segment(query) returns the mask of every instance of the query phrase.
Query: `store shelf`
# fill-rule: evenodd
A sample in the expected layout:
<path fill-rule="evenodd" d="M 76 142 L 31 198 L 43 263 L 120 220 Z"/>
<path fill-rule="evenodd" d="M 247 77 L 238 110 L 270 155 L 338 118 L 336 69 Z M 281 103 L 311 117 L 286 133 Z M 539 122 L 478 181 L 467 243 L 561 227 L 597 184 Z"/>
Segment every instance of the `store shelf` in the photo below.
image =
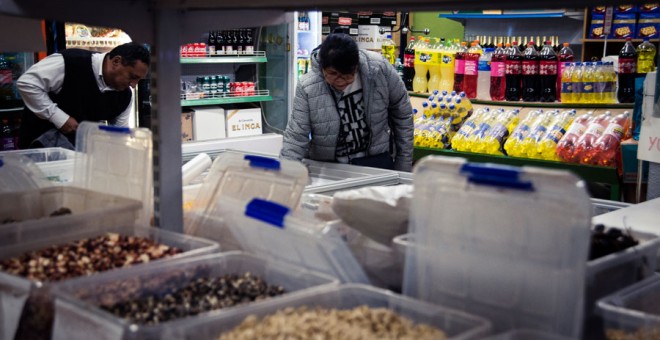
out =
<path fill-rule="evenodd" d="M 532 13 L 510 14 L 484 14 L 476 13 L 454 14 L 439 14 L 439 18 L 456 19 L 525 19 L 548 18 L 559 18 L 564 17 L 564 12 L 549 12 L 545 13 Z"/>
<path fill-rule="evenodd" d="M 225 63 L 229 64 L 234 63 L 266 63 L 267 61 L 266 53 L 263 51 L 257 51 L 253 54 L 249 55 L 207 55 L 203 57 L 184 57 L 180 58 L 181 64 L 221 64 Z"/>
<path fill-rule="evenodd" d="M 128 42 L 115 37 L 110 38 L 102 37 L 76 38 L 72 37 L 66 37 L 66 42 L 67 48 L 84 48 L 82 49 L 96 48 L 111 49 L 126 42 Z"/>
<path fill-rule="evenodd" d="M 269 90 L 259 90 L 255 91 L 255 95 L 250 96 L 246 96 L 236 92 L 223 93 L 214 97 L 207 97 L 199 99 L 185 99 L 185 95 L 181 95 L 181 107 L 199 106 L 218 105 L 241 103 L 262 102 L 273 100 L 271 94 L 270 96 Z"/>
<path fill-rule="evenodd" d="M 588 43 L 604 43 L 606 39 L 579 39 L 583 42 Z M 616 43 L 623 43 L 627 40 L 625 39 L 607 39 L 608 44 L 609 43 L 611 42 Z M 642 43 L 643 39 L 631 39 L 633 43 L 634 42 L 638 42 Z M 650 42 L 660 42 L 660 39 L 650 39 Z"/>
<path fill-rule="evenodd" d="M 437 155 L 455 157 L 462 157 L 472 162 L 491 163 L 503 164 L 517 166 L 532 166 L 568 170 L 579 176 L 587 182 L 598 183 L 603 183 L 611 185 L 610 199 L 616 201 L 620 200 L 621 190 L 621 183 L 616 168 L 575 164 L 571 163 L 560 162 L 503 156 L 499 156 L 466 152 L 461 152 L 453 150 L 438 149 L 421 147 L 414 147 L 413 160 L 416 161 L 428 155 Z"/>
<path fill-rule="evenodd" d="M 505 101 L 496 101 L 472 99 L 469 102 L 476 104 L 494 106 L 530 107 L 549 108 L 591 109 L 633 109 L 634 104 L 630 103 L 618 104 L 620 103 L 612 104 L 603 104 L 581 103 L 566 103 L 556 102 L 552 103 L 546 102 L 525 102 L 521 101 L 517 102 Z M 428 98 L 431 94 L 427 93 L 421 93 L 409 92 L 410 97 Z"/>

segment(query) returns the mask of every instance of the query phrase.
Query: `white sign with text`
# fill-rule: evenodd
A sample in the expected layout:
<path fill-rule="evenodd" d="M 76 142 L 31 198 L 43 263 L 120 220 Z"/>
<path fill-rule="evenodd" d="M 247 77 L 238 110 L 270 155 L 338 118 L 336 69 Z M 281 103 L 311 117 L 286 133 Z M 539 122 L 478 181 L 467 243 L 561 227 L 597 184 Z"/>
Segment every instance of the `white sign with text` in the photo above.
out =
<path fill-rule="evenodd" d="M 642 108 L 642 118 L 638 150 L 638 159 L 656 163 L 660 163 L 660 117 L 653 114 L 654 104 L 654 99 L 656 84 L 656 72 L 652 72 L 647 75 L 644 84 L 644 96 Z"/>

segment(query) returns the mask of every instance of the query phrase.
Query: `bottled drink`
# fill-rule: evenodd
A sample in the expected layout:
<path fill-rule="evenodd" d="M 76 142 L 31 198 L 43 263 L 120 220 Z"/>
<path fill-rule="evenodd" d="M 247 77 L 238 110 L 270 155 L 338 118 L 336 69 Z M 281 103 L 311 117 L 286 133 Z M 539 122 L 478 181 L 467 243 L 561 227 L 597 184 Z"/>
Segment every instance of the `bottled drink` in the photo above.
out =
<path fill-rule="evenodd" d="M 413 88 L 412 85 L 415 72 L 414 68 L 415 50 L 415 38 L 411 37 L 409 43 L 404 51 L 403 70 L 403 80 L 407 90 L 412 92 Z"/>
<path fill-rule="evenodd" d="M 626 42 L 620 52 L 618 61 L 619 65 L 617 98 L 620 103 L 633 103 L 635 99 L 634 87 L 635 83 L 635 78 L 637 71 L 637 53 L 632 43 L 630 38 L 626 38 Z"/>
<path fill-rule="evenodd" d="M 217 55 L 221 55 L 225 54 L 225 42 L 224 33 L 220 31 L 216 31 L 215 34 L 216 38 L 215 51 Z"/>
<path fill-rule="evenodd" d="M 460 92 L 464 91 L 463 82 L 464 84 L 465 63 L 465 59 L 468 49 L 466 46 L 466 42 L 461 42 L 461 46 L 455 55 L 454 80 L 453 91 Z"/>
<path fill-rule="evenodd" d="M 250 55 L 254 54 L 254 42 L 252 34 L 252 29 L 246 29 L 246 33 L 245 48 L 244 50 L 245 54 L 250 54 Z"/>
<path fill-rule="evenodd" d="M 656 54 L 656 49 L 655 45 L 649 42 L 648 38 L 645 38 L 641 44 L 637 47 L 638 59 L 638 73 L 643 74 L 654 71 L 655 67 L 654 63 Z"/>
<path fill-rule="evenodd" d="M 440 76 L 440 66 L 441 52 L 443 48 L 440 39 L 435 38 L 433 44 L 429 48 L 429 54 L 430 58 L 428 62 L 429 76 L 428 85 L 428 92 L 431 92 L 439 90 Z"/>
<path fill-rule="evenodd" d="M 524 139 L 518 143 L 515 156 L 531 158 L 536 158 L 537 142 L 540 141 L 547 131 L 552 121 L 556 114 L 556 111 L 546 111 L 537 117 L 530 126 L 530 131 Z"/>
<path fill-rule="evenodd" d="M 583 102 L 582 92 L 583 88 L 582 80 L 583 68 L 583 63 L 574 63 L 575 65 L 571 73 L 571 77 L 573 94 L 573 103 L 579 103 Z"/>
<path fill-rule="evenodd" d="M 563 101 L 561 98 L 562 93 L 561 76 L 562 75 L 567 62 L 574 62 L 574 54 L 573 50 L 569 47 L 569 43 L 564 43 L 559 52 L 558 61 L 559 59 L 559 64 L 557 84 L 557 101 Z"/>
<path fill-rule="evenodd" d="M 13 65 L 4 55 L 0 53 L 0 107 L 3 106 L 3 101 L 9 107 L 8 103 L 14 99 L 13 82 Z"/>
<path fill-rule="evenodd" d="M 413 92 L 423 93 L 427 92 L 427 84 L 428 62 L 430 58 L 429 53 L 428 47 L 428 43 L 424 40 L 419 42 L 415 47 L 415 59 L 414 63 L 415 75 L 413 79 Z"/>
<path fill-rule="evenodd" d="M 550 41 L 546 41 L 540 53 L 539 71 L 540 93 L 540 100 L 543 102 L 555 102 L 557 95 L 557 86 L 558 58 L 553 49 L 552 48 Z"/>
<path fill-rule="evenodd" d="M 590 164 L 605 166 L 616 166 L 617 153 L 622 139 L 626 136 L 631 124 L 630 112 L 626 111 L 625 112 L 610 119 L 608 123 L 607 127 L 603 133 L 594 144 L 593 148 L 586 158 L 589 159 Z"/>
<path fill-rule="evenodd" d="M 440 60 L 440 78 L 439 89 L 442 91 L 452 91 L 454 86 L 454 77 L 455 63 L 454 54 L 455 50 L 452 46 L 444 49 L 441 53 Z"/>
<path fill-rule="evenodd" d="M 478 70 L 477 93 L 477 99 L 487 100 L 489 99 L 490 79 L 492 54 L 494 53 L 494 49 L 490 48 L 484 48 L 482 54 L 479 58 L 478 63 Z"/>
<path fill-rule="evenodd" d="M 404 68 L 400 58 L 396 58 L 394 65 L 398 75 L 403 81 L 404 73 Z"/>
<path fill-rule="evenodd" d="M 518 115 L 521 110 L 515 109 L 507 111 L 503 114 L 498 115 L 496 121 L 483 140 L 481 151 L 488 154 L 499 155 L 504 155 L 503 146 L 508 136 L 513 130 L 513 125 L 517 125 L 519 119 Z"/>
<path fill-rule="evenodd" d="M 508 101 L 520 101 L 522 94 L 521 88 L 522 76 L 522 54 L 518 48 L 517 42 L 513 42 L 513 44 L 506 56 L 505 65 L 505 72 L 506 84 L 505 99 Z"/>
<path fill-rule="evenodd" d="M 545 135 L 537 144 L 537 155 L 542 159 L 559 161 L 560 159 L 557 154 L 557 145 L 564 135 L 575 118 L 576 110 L 569 110 L 563 112 L 555 117 L 555 118 L 550 125 L 550 127 Z"/>
<path fill-rule="evenodd" d="M 576 118 L 575 118 L 564 135 L 557 144 L 556 153 L 562 160 L 569 162 L 575 162 L 575 148 L 578 140 L 586 130 L 590 122 L 593 118 L 593 112 L 589 112 Z"/>
<path fill-rule="evenodd" d="M 10 125 L 8 119 L 3 119 L 0 128 L 1 141 L 2 151 L 15 150 L 16 146 L 14 143 L 14 136 Z"/>
<path fill-rule="evenodd" d="M 223 31 L 224 40 L 225 44 L 224 53 L 228 55 L 234 54 L 233 32 L 234 31 Z"/>
<path fill-rule="evenodd" d="M 528 136 L 532 129 L 534 123 L 539 117 L 543 115 L 543 110 L 535 110 L 529 112 L 525 118 L 518 125 L 513 131 L 510 136 L 506 141 L 504 145 L 504 149 L 508 155 L 513 156 L 520 157 L 524 157 L 523 149 L 522 151 L 521 147 L 522 141 Z"/>
<path fill-rule="evenodd" d="M 572 159 L 577 161 L 582 164 L 590 164 L 590 153 L 596 141 L 602 136 L 611 116 L 611 112 L 607 112 L 602 114 L 591 120 L 584 133 L 578 140 L 575 146 L 575 152 Z"/>
<path fill-rule="evenodd" d="M 575 103 L 573 92 L 572 73 L 575 68 L 575 63 L 565 63 L 563 70 L 561 74 L 561 85 L 560 89 L 561 93 L 561 98 L 562 102 L 567 103 Z"/>
<path fill-rule="evenodd" d="M 392 39 L 392 38 L 391 34 L 387 34 L 386 38 L 382 43 L 381 48 L 381 52 L 383 56 L 389 63 L 393 65 L 395 61 L 395 55 L 396 45 Z"/>
<path fill-rule="evenodd" d="M 616 103 L 617 101 L 616 84 L 617 80 L 617 76 L 614 70 L 614 62 L 608 62 L 604 64 L 605 70 L 604 72 L 606 84 L 604 92 L 605 92 L 604 99 L 606 103 Z"/>
<path fill-rule="evenodd" d="M 209 32 L 208 45 L 207 43 L 208 49 L 208 55 L 215 55 L 216 43 L 216 35 L 215 31 L 211 31 Z"/>
<path fill-rule="evenodd" d="M 534 46 L 534 42 L 530 41 L 523 54 L 522 71 L 522 95 L 523 101 L 538 101 L 539 97 L 539 84 L 538 80 L 539 74 L 539 55 Z"/>
<path fill-rule="evenodd" d="M 505 64 L 506 56 L 502 47 L 501 43 L 498 43 L 497 49 L 495 51 L 491 59 L 491 63 L 490 86 L 490 96 L 491 100 L 498 101 L 503 101 L 505 97 L 505 91 L 506 87 L 505 80 Z"/>
<path fill-rule="evenodd" d="M 468 52 L 465 56 L 465 71 L 464 82 L 463 89 L 469 99 L 476 98 L 477 92 L 478 70 L 478 61 L 480 56 L 478 43 L 473 41 L 472 46 Z"/>
<path fill-rule="evenodd" d="M 592 63 L 586 62 L 582 66 L 581 89 L 581 103 L 595 103 L 595 99 L 594 86 L 595 76 Z"/>
<path fill-rule="evenodd" d="M 607 83 L 604 66 L 602 62 L 596 62 L 592 64 L 594 78 L 593 76 L 594 84 L 594 103 L 606 103 L 611 91 L 607 89 Z"/>

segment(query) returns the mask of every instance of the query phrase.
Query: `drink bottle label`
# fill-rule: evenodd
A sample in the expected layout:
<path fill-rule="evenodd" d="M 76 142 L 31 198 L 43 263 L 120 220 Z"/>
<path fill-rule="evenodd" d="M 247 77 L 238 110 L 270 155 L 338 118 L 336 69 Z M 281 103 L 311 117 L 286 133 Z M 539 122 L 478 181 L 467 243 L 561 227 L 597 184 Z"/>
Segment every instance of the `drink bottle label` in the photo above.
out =
<path fill-rule="evenodd" d="M 541 140 L 547 130 L 548 129 L 544 126 L 542 125 L 538 125 L 530 135 L 530 139 L 537 142 Z"/>
<path fill-rule="evenodd" d="M 522 74 L 525 75 L 537 75 L 539 71 L 539 66 L 537 62 L 536 61 L 528 60 L 524 60 L 522 63 Z"/>
<path fill-rule="evenodd" d="M 530 130 L 530 126 L 525 124 L 516 129 L 510 138 L 512 139 L 519 140 L 519 141 L 523 140 Z"/>
<path fill-rule="evenodd" d="M 465 72 L 464 70 L 465 75 L 477 75 L 478 73 L 478 64 L 477 60 L 466 60 L 465 63 Z"/>
<path fill-rule="evenodd" d="M 578 136 L 582 135 L 585 131 L 587 127 L 586 124 L 578 123 L 574 122 L 569 128 L 566 134 L 569 135 L 574 135 Z"/>
<path fill-rule="evenodd" d="M 475 126 L 474 122 L 470 121 L 468 122 L 466 122 L 457 133 L 465 137 L 469 136 L 472 132 L 476 126 Z"/>
<path fill-rule="evenodd" d="M 413 67 L 414 65 L 414 63 L 415 55 L 411 53 L 408 53 L 404 54 L 404 67 Z"/>
<path fill-rule="evenodd" d="M 601 93 L 608 92 L 606 90 L 608 83 L 609 82 L 594 82 L 593 85 L 594 89 L 593 92 L 597 93 Z"/>
<path fill-rule="evenodd" d="M 513 61 L 507 60 L 505 63 L 505 74 L 511 75 L 515 75 L 522 74 L 522 65 L 520 61 Z"/>
<path fill-rule="evenodd" d="M 505 74 L 505 63 L 503 62 L 491 62 L 491 77 L 503 77 Z"/>
<path fill-rule="evenodd" d="M 562 87 L 561 92 L 564 93 L 573 93 L 573 83 L 571 82 L 562 82 Z"/>
<path fill-rule="evenodd" d="M 541 60 L 539 64 L 539 74 L 542 75 L 557 75 L 557 62 L 555 61 L 551 61 Z"/>
<path fill-rule="evenodd" d="M 619 74 L 626 73 L 624 74 L 636 73 L 637 71 L 637 63 L 635 58 L 619 58 Z"/>
<path fill-rule="evenodd" d="M 621 140 L 623 136 L 624 132 L 624 127 L 616 123 L 610 123 L 603 133 L 603 135 L 610 135 L 614 137 L 618 140 Z"/>
<path fill-rule="evenodd" d="M 594 123 L 595 124 L 590 124 L 590 125 L 584 133 L 585 135 L 590 134 L 598 137 L 602 135 L 605 128 L 600 124 Z"/>
<path fill-rule="evenodd" d="M 508 130 L 505 124 L 497 123 L 490 131 L 488 134 L 489 137 L 492 137 L 500 143 L 502 142 L 504 138 L 508 135 Z"/>
<path fill-rule="evenodd" d="M 554 125 L 551 130 L 547 133 L 546 138 L 557 144 L 561 138 L 562 138 L 566 131 L 565 131 L 562 126 Z"/>
<path fill-rule="evenodd" d="M 465 72 L 465 60 L 461 59 L 457 59 L 455 62 L 455 66 L 454 70 L 455 74 L 464 74 Z"/>
<path fill-rule="evenodd" d="M 449 54 L 444 54 L 444 52 L 441 56 L 441 60 L 442 64 L 448 65 L 454 62 L 454 58 L 453 55 Z"/>
<path fill-rule="evenodd" d="M 582 93 L 589 94 L 594 93 L 594 82 L 582 82 Z"/>

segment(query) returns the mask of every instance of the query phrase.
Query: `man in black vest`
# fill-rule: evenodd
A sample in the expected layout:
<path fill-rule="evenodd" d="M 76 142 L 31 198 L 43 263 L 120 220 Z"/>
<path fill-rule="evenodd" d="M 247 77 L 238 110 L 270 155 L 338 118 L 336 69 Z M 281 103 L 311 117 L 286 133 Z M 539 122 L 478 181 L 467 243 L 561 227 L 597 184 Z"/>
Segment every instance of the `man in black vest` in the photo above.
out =
<path fill-rule="evenodd" d="M 75 133 L 80 121 L 107 121 L 114 126 L 128 126 L 128 118 L 131 108 L 132 94 L 129 87 L 135 87 L 140 79 L 144 78 L 148 71 L 150 59 L 148 50 L 140 44 L 128 43 L 116 47 L 108 53 L 99 53 L 78 49 L 67 49 L 49 56 L 32 66 L 17 80 L 17 87 L 26 106 L 22 116 L 19 139 L 19 145 L 21 149 L 54 146 L 65 146 L 59 142 L 55 145 L 49 144 L 60 135 L 58 131 L 66 137 L 65 144 L 75 146 Z"/>

